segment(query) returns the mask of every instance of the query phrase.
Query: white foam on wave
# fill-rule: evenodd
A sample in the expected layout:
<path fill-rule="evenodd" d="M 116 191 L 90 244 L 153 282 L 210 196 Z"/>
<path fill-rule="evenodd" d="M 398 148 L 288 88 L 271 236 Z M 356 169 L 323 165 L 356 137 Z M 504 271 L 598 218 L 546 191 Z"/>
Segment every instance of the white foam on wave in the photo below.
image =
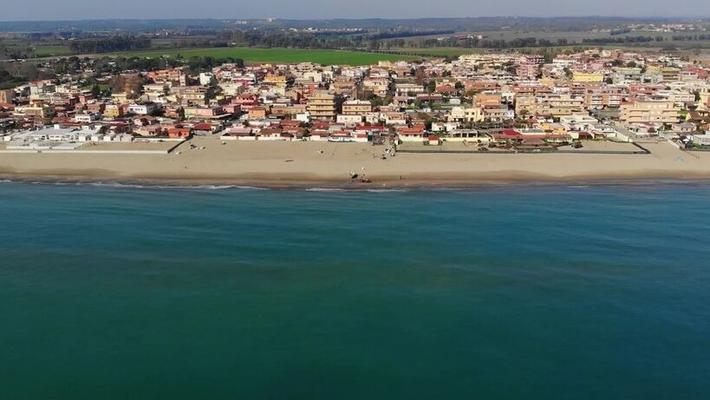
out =
<path fill-rule="evenodd" d="M 268 188 L 262 188 L 253 186 L 239 185 L 164 185 L 142 184 L 136 184 L 113 182 L 92 182 L 87 185 L 106 187 L 120 188 L 137 189 L 156 189 L 179 190 L 231 190 L 229 189 L 238 190 L 268 190 Z"/>
<path fill-rule="evenodd" d="M 390 193 L 407 192 L 410 190 L 408 189 L 386 189 L 382 188 L 384 189 L 367 189 L 364 191 L 371 193 Z"/>
<path fill-rule="evenodd" d="M 324 192 L 345 193 L 343 192 L 351 193 L 349 192 L 358 193 L 386 193 L 409 192 L 411 189 L 395 188 L 337 188 L 315 187 L 303 189 L 307 192 Z"/>
<path fill-rule="evenodd" d="M 347 190 L 340 188 L 325 188 L 316 187 L 312 188 L 306 188 L 305 191 L 310 192 L 344 192 Z"/>
<path fill-rule="evenodd" d="M 268 190 L 270 189 L 261 187 L 242 185 L 167 185 L 135 183 L 107 182 L 100 181 L 90 182 L 77 182 L 55 181 L 18 181 L 7 179 L 1 179 L 0 183 L 23 183 L 37 185 L 72 186 L 87 186 L 122 189 L 135 189 L 158 190 L 203 190 L 207 191 L 218 190 Z"/>

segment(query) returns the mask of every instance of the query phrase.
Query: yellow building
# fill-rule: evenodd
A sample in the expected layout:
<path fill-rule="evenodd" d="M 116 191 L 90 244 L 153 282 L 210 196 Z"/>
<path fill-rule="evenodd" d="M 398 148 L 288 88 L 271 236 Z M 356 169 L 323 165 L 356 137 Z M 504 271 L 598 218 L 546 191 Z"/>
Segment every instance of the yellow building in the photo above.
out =
<path fill-rule="evenodd" d="M 539 78 L 538 83 L 541 85 L 547 87 L 554 87 L 556 83 L 555 80 L 549 77 L 544 77 L 540 79 Z"/>
<path fill-rule="evenodd" d="M 598 72 L 593 72 L 573 71 L 573 82 L 590 83 L 600 83 L 604 81 L 604 73 L 600 71 Z"/>
<path fill-rule="evenodd" d="M 663 99 L 642 99 L 631 103 L 623 104 L 620 109 L 620 120 L 629 123 L 674 123 L 678 121 L 679 111 L 674 102 Z"/>
<path fill-rule="evenodd" d="M 104 113 L 103 115 L 108 118 L 115 118 L 122 117 L 124 113 L 123 114 L 123 109 L 120 105 L 112 104 L 107 104 L 105 107 Z"/>
<path fill-rule="evenodd" d="M 502 103 L 502 95 L 499 93 L 480 93 L 473 96 L 474 105 L 478 106 L 487 107 L 499 107 Z"/>
<path fill-rule="evenodd" d="M 536 114 L 552 117 L 558 117 L 580 113 L 584 112 L 584 98 L 573 96 L 569 94 L 560 94 L 551 93 L 547 94 L 542 94 L 536 97 L 537 104 L 536 109 Z"/>
<path fill-rule="evenodd" d="M 335 96 L 325 91 L 318 91 L 310 96 L 307 102 L 307 109 L 312 119 L 333 120 L 336 114 L 336 105 Z"/>
<path fill-rule="evenodd" d="M 484 115 L 482 107 L 466 106 L 464 107 L 453 107 L 449 115 L 449 121 L 466 122 L 480 122 L 484 120 Z"/>
<path fill-rule="evenodd" d="M 263 81 L 266 84 L 268 84 L 280 86 L 284 86 L 287 84 L 287 80 L 286 76 L 269 73 L 270 74 L 267 74 Z"/>
<path fill-rule="evenodd" d="M 119 92 L 121 93 L 112 93 L 111 97 L 113 101 L 114 102 L 118 104 L 126 104 L 129 102 L 127 93 L 123 92 Z"/>
<path fill-rule="evenodd" d="M 36 106 L 19 106 L 15 108 L 14 112 L 14 116 L 19 117 L 31 117 L 44 119 L 53 116 L 54 112 L 52 108 L 46 105 L 40 105 Z"/>
<path fill-rule="evenodd" d="M 343 103 L 342 108 L 342 115 L 363 115 L 372 111 L 372 107 L 370 101 L 362 100 L 351 100 Z"/>
<path fill-rule="evenodd" d="M 522 95 L 520 96 L 516 96 L 515 101 L 515 114 L 522 117 L 533 116 L 537 114 L 537 100 L 536 96 L 532 95 Z"/>

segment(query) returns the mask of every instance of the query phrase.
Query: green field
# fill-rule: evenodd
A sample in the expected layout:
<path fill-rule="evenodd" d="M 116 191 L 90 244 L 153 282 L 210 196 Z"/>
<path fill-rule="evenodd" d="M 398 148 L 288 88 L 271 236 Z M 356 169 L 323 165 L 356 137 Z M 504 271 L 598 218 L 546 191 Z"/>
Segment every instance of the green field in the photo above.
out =
<path fill-rule="evenodd" d="M 71 49 L 67 46 L 35 46 L 34 51 L 35 57 L 41 57 L 62 56 L 69 55 L 72 53 Z"/>
<path fill-rule="evenodd" d="M 174 56 L 179 55 L 186 58 L 197 56 L 220 58 L 233 57 L 242 59 L 247 63 L 289 63 L 310 62 L 329 65 L 339 64 L 346 65 L 365 65 L 374 64 L 380 61 L 391 61 L 417 59 L 415 56 L 338 50 L 309 49 L 273 48 L 259 48 L 232 47 L 228 48 L 206 48 L 151 50 L 129 52 L 111 53 L 113 55 L 148 57 Z"/>

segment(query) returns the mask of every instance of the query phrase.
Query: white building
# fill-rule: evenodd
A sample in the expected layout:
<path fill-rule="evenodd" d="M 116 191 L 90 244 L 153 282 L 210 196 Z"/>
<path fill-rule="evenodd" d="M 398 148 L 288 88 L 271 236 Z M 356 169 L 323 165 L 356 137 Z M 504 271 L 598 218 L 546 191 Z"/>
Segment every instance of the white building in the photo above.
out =
<path fill-rule="evenodd" d="M 128 108 L 128 112 L 133 114 L 140 115 L 151 115 L 157 112 L 159 108 L 157 104 L 153 103 L 146 103 L 144 104 L 131 104 Z"/>

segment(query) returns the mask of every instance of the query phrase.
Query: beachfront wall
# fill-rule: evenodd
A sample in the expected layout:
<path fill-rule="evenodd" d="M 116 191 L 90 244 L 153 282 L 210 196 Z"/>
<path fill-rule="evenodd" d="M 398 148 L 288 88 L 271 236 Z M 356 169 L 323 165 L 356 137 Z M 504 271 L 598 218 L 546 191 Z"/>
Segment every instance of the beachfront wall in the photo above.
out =
<path fill-rule="evenodd" d="M 260 141 L 291 141 L 292 139 L 291 137 L 287 137 L 278 135 L 269 135 L 267 136 L 259 136 L 257 140 Z"/>
<path fill-rule="evenodd" d="M 443 139 L 446 142 L 454 142 L 483 143 L 489 143 L 492 139 L 488 136 L 473 136 L 469 137 L 457 136 L 444 136 Z"/>
<path fill-rule="evenodd" d="M 221 137 L 220 135 L 220 140 L 227 141 L 255 141 L 257 140 L 257 136 L 247 135 L 243 136 L 231 135 L 222 135 Z"/>
<path fill-rule="evenodd" d="M 398 136 L 400 141 L 405 142 L 423 142 L 424 140 L 424 135 L 422 134 L 399 134 Z"/>

